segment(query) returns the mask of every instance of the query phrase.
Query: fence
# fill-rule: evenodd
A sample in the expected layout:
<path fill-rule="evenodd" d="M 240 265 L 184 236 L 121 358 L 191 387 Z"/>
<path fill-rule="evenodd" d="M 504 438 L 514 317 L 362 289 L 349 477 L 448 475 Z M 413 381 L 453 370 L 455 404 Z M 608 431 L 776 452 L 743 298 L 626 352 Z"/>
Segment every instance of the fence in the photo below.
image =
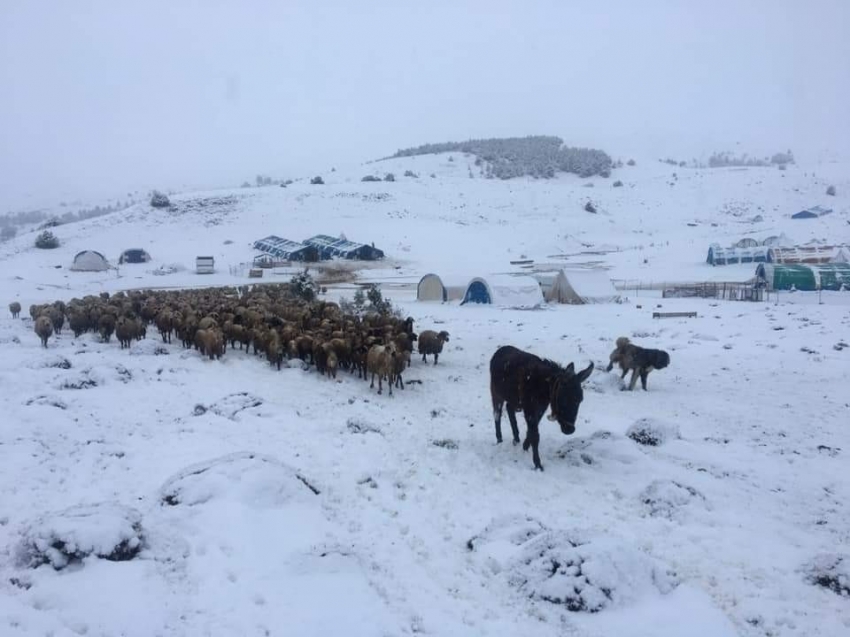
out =
<path fill-rule="evenodd" d="M 755 286 L 751 284 L 706 282 L 704 283 L 679 285 L 663 288 L 662 298 L 711 298 L 727 300 L 759 302 L 764 301 L 764 288 Z"/>

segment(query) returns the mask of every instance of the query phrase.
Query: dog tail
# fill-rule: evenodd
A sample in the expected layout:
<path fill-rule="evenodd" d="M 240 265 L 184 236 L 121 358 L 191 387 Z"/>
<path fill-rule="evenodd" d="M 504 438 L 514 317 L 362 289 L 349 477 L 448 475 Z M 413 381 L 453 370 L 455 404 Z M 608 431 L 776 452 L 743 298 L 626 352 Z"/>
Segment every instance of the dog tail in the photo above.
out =
<path fill-rule="evenodd" d="M 666 351 L 660 350 L 658 354 L 657 359 L 653 367 L 660 370 L 667 367 L 670 363 L 670 356 Z"/>

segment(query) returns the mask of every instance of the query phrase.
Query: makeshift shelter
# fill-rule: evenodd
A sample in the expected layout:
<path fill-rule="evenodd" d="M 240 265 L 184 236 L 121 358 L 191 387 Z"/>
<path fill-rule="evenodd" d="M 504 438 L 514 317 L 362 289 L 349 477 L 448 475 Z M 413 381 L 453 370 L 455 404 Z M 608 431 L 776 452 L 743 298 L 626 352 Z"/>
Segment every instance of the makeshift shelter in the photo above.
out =
<path fill-rule="evenodd" d="M 833 212 L 834 210 L 820 206 L 813 206 L 803 210 L 792 215 L 792 219 L 806 219 L 822 217 Z"/>
<path fill-rule="evenodd" d="M 800 247 L 784 248 L 778 247 L 770 248 L 767 253 L 767 262 L 779 264 L 808 264 L 827 263 L 833 260 L 836 254 L 837 250 L 834 246 L 798 246 Z"/>
<path fill-rule="evenodd" d="M 531 275 L 540 285 L 544 298 L 548 302 L 571 304 L 588 304 L 618 302 L 622 299 L 605 271 L 596 269 L 562 270 L 547 272 L 536 272 Z"/>
<path fill-rule="evenodd" d="M 127 249 L 119 256 L 119 264 L 123 264 L 127 263 L 134 264 L 150 262 L 151 258 L 150 256 L 144 249 Z"/>
<path fill-rule="evenodd" d="M 836 263 L 850 263 L 850 247 L 844 246 L 838 248 L 831 262 Z"/>
<path fill-rule="evenodd" d="M 101 253 L 91 250 L 80 251 L 75 257 L 70 269 L 74 271 L 104 271 L 110 268 L 108 261 Z"/>
<path fill-rule="evenodd" d="M 463 299 L 467 288 L 467 280 L 462 281 L 458 279 L 442 277 L 433 273 L 429 273 L 421 278 L 417 287 L 417 300 L 422 301 L 440 301 L 444 302 Z"/>
<path fill-rule="evenodd" d="M 759 242 L 757 240 L 747 237 L 749 238 L 743 238 L 737 242 L 734 246 L 736 248 L 748 248 L 755 247 L 759 246 Z"/>
<path fill-rule="evenodd" d="M 724 248 L 717 244 L 712 244 L 709 248 L 708 254 L 706 262 L 713 266 L 746 263 L 763 262 L 767 261 L 767 256 L 768 248 L 765 246 L 755 246 L 743 248 Z"/>
<path fill-rule="evenodd" d="M 492 275 L 485 278 L 475 277 L 468 284 L 461 304 L 471 303 L 492 304 L 505 307 L 528 308 L 540 306 L 544 301 L 540 284 L 533 278 L 529 276 Z"/>
<path fill-rule="evenodd" d="M 819 289 L 837 291 L 843 288 L 850 289 L 850 264 L 842 263 L 810 264 L 778 264 L 766 263 L 759 265 L 756 271 L 756 276 L 759 282 L 769 290 L 786 290 L 795 289 L 801 291 L 815 291 Z"/>
<path fill-rule="evenodd" d="M 783 233 L 779 235 L 773 235 L 765 238 L 762 242 L 761 246 L 774 247 L 786 247 L 794 245 L 793 241 Z"/>
<path fill-rule="evenodd" d="M 372 245 L 356 243 L 343 238 L 335 238 L 328 235 L 317 235 L 303 241 L 303 243 L 317 248 L 320 259 L 326 259 L 339 258 L 351 260 L 376 260 L 385 258 L 384 252 Z"/>
<path fill-rule="evenodd" d="M 254 249 L 269 255 L 279 260 L 288 261 L 317 261 L 319 258 L 319 250 L 314 246 L 308 245 L 279 237 L 274 235 L 270 235 L 253 243 Z"/>

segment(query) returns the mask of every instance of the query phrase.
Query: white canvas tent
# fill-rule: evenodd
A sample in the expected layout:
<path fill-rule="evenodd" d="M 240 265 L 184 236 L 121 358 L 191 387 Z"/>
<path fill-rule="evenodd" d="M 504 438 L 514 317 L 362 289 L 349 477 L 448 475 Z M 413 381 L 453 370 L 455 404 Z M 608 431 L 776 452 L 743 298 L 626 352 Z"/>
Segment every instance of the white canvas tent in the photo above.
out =
<path fill-rule="evenodd" d="M 73 271 L 103 271 L 108 270 L 110 266 L 107 260 L 101 253 L 91 250 L 85 250 L 76 255 L 70 268 Z"/>
<path fill-rule="evenodd" d="M 539 273 L 534 275 L 540 283 L 547 301 L 571 304 L 590 304 L 620 302 L 621 297 L 605 271 L 596 269 L 576 269 Z"/>
<path fill-rule="evenodd" d="M 463 299 L 462 304 L 472 303 L 493 304 L 503 307 L 526 308 L 538 307 L 545 302 L 540 284 L 533 278 L 529 276 L 491 275 L 484 278 L 478 277 L 472 279 L 467 286 Z"/>
<path fill-rule="evenodd" d="M 417 300 L 422 301 L 440 301 L 445 302 L 449 301 L 460 300 L 464 297 L 468 284 L 468 277 L 463 278 L 454 276 L 438 275 L 433 273 L 429 273 L 422 277 L 417 287 Z"/>

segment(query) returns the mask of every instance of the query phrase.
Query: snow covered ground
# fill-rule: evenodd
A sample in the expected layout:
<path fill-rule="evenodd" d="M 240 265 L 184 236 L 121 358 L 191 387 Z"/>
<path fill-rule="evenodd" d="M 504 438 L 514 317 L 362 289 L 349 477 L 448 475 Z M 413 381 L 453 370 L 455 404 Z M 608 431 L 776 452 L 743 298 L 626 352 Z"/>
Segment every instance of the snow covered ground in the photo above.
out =
<path fill-rule="evenodd" d="M 836 636 L 850 633 L 850 530 L 846 377 L 850 353 L 850 298 L 845 294 L 784 294 L 776 304 L 661 299 L 644 292 L 621 305 L 552 307 L 535 311 L 417 303 L 409 287 L 387 292 L 421 329 L 446 329 L 452 336 L 437 366 L 414 360 L 406 390 L 380 396 L 346 373 L 336 382 L 295 366 L 276 372 L 259 359 L 236 350 L 215 363 L 150 336 L 127 351 L 88 334 L 76 339 L 66 331 L 41 349 L 30 320 L 0 319 L 0 635 L 401 635 Z M 645 162 L 614 175 L 627 185 L 613 190 L 609 181 L 495 182 L 468 178 L 467 158 L 414 158 L 325 174 L 326 185 L 182 195 L 177 202 L 230 198 L 175 214 L 143 207 L 56 229 L 64 246 L 49 253 L 31 248 L 30 234 L 0 246 L 2 300 L 31 303 L 136 287 L 248 283 L 227 269 L 251 257 L 250 241 L 272 233 L 297 240 L 323 231 L 377 244 L 391 259 L 368 277 L 412 282 L 425 271 L 503 272 L 521 254 L 540 260 L 587 250 L 611 253 L 573 256 L 565 262 L 602 261 L 616 278 L 649 281 L 738 280 L 751 276 L 753 267 L 712 268 L 703 263 L 708 244 L 784 232 L 798 241 L 847 237 L 846 183 L 835 164 L 812 170 L 691 171 Z M 553 423 L 541 422 L 542 474 L 519 447 L 495 444 L 487 363 L 498 345 L 509 343 L 567 364 L 595 362 L 574 435 L 566 438 Z M 622 392 L 618 373 L 603 371 L 616 336 L 669 351 L 672 366 L 649 376 L 649 391 Z M 75 252 L 91 247 L 113 259 L 128 246 L 146 248 L 155 262 L 99 275 L 66 271 Z M 820 180 L 838 184 L 833 215 L 822 220 L 790 221 L 789 212 L 823 200 Z M 201 278 L 190 271 L 196 254 L 215 254 L 220 272 Z M 697 311 L 698 319 L 651 319 L 656 308 Z M 397 183 L 360 184 L 361 175 L 395 171 Z M 158 277 L 153 269 L 178 262 L 188 270 Z M 599 205 L 597 216 L 581 210 L 588 196 Z M 400 177 L 408 168 L 420 174 L 416 180 Z M 721 212 L 737 201 L 745 212 Z"/>

